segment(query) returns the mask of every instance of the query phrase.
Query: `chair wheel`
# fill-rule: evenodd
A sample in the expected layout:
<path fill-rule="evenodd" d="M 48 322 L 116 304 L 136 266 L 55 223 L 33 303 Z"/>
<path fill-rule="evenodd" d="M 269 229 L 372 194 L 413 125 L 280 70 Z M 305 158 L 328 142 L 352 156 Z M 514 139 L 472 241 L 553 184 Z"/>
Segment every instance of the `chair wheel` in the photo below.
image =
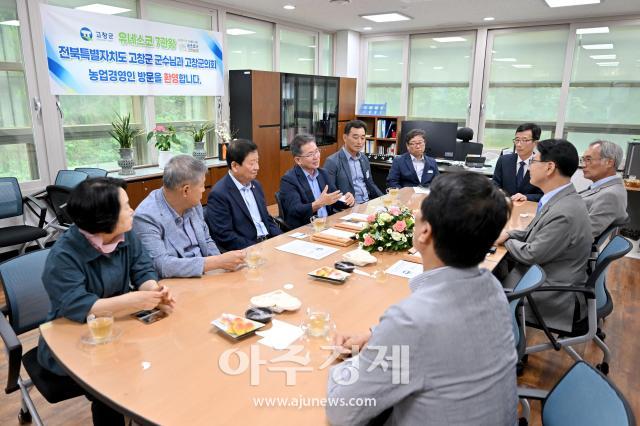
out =
<path fill-rule="evenodd" d="M 30 412 L 28 411 L 24 411 L 22 408 L 18 414 L 18 421 L 20 425 L 29 424 L 32 422 L 32 417 Z"/>
<path fill-rule="evenodd" d="M 518 419 L 518 426 L 528 426 L 528 422 L 526 418 L 522 417 Z"/>
<path fill-rule="evenodd" d="M 518 377 L 522 376 L 524 372 L 524 369 L 525 365 L 520 361 L 521 362 L 517 362 L 516 369 L 516 373 Z"/>
<path fill-rule="evenodd" d="M 607 375 L 608 375 L 609 371 L 609 364 L 605 362 L 601 363 L 596 365 L 596 369 L 602 372 L 602 374 Z"/>

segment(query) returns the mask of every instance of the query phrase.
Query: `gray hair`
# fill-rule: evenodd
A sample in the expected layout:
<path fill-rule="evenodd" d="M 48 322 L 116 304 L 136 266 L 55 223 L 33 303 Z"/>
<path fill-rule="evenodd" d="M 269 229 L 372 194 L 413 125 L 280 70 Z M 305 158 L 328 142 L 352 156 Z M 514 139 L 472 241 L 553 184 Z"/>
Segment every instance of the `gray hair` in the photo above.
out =
<path fill-rule="evenodd" d="M 291 152 L 294 157 L 300 156 L 302 153 L 302 147 L 308 143 L 316 141 L 313 135 L 307 134 L 297 134 L 294 138 L 290 144 L 290 148 Z"/>
<path fill-rule="evenodd" d="M 183 185 L 197 182 L 207 173 L 208 169 L 204 162 L 189 155 L 177 155 L 170 160 L 164 168 L 163 179 L 163 186 L 168 189 L 176 189 Z"/>
<path fill-rule="evenodd" d="M 622 163 L 624 154 L 622 148 L 618 145 L 612 142 L 604 140 L 597 140 L 588 145 L 591 147 L 598 145 L 600 146 L 600 152 L 601 158 L 613 160 L 614 164 L 616 170 L 618 170 Z"/>

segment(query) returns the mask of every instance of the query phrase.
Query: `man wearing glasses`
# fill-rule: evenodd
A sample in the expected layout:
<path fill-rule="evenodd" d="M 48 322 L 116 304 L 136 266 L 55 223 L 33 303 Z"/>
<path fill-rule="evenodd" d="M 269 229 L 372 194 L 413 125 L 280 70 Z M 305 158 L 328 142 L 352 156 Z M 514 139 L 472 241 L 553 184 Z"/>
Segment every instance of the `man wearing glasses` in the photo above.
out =
<path fill-rule="evenodd" d="M 542 196 L 542 191 L 537 187 L 530 183 L 529 164 L 534 155 L 534 150 L 541 134 L 541 130 L 539 126 L 533 123 L 524 123 L 517 128 L 513 141 L 515 149 L 514 153 L 501 156 L 498 160 L 494 171 L 493 180 L 496 185 L 504 190 L 510 196 L 513 201 L 538 201 Z"/>
<path fill-rule="evenodd" d="M 413 187 L 420 186 L 424 187 L 429 186 L 434 177 L 439 173 L 436 162 L 434 159 L 424 155 L 425 150 L 426 136 L 425 131 L 421 129 L 414 129 L 409 131 L 406 137 L 407 152 L 394 158 L 393 163 L 387 178 L 387 186 L 391 188 Z"/>
<path fill-rule="evenodd" d="M 593 240 L 589 218 L 584 201 L 577 193 L 571 181 L 572 176 L 578 168 L 579 160 L 577 150 L 570 142 L 560 139 L 549 139 L 538 143 L 537 152 L 530 164 L 531 182 L 542 190 L 545 194 L 539 201 L 536 216 L 524 230 L 512 230 L 502 233 L 496 244 L 503 244 L 508 252 L 506 259 L 514 266 L 502 284 L 507 288 L 512 288 L 533 264 L 537 264 L 545 271 L 546 279 L 543 286 L 561 286 L 565 287 L 586 282 L 586 268 Z M 539 292 L 532 296 L 547 326 L 556 330 L 571 331 L 574 318 L 581 319 L 586 316 L 586 305 L 583 298 L 579 298 L 575 292 L 549 292 Z M 526 312 L 527 321 L 535 321 L 532 312 Z"/>
<path fill-rule="evenodd" d="M 622 162 L 623 156 L 623 151 L 621 147 L 609 141 L 597 140 L 589 145 L 582 158 L 584 177 L 594 182 L 588 188 L 580 193 L 586 204 L 591 222 L 594 239 L 600 236 L 610 225 L 624 223 L 628 219 L 627 212 L 627 193 L 622 178 L 616 174 Z"/>
<path fill-rule="evenodd" d="M 371 173 L 369 161 L 362 151 L 366 142 L 366 126 L 364 122 L 359 120 L 353 120 L 346 123 L 343 137 L 344 147 L 327 158 L 324 165 L 329 177 L 331 183 L 344 193 L 353 193 L 356 203 L 360 204 L 382 195 L 382 193 L 373 180 Z"/>
<path fill-rule="evenodd" d="M 280 183 L 280 195 L 285 221 L 290 227 L 295 228 L 308 224 L 312 216 L 325 217 L 340 209 L 353 206 L 356 201 L 350 192 L 343 194 L 332 184 L 326 171 L 320 168 L 320 153 L 313 136 L 306 134 L 300 134 L 295 136 L 290 145 L 290 149 L 295 161 L 295 166 L 284 174 Z"/>

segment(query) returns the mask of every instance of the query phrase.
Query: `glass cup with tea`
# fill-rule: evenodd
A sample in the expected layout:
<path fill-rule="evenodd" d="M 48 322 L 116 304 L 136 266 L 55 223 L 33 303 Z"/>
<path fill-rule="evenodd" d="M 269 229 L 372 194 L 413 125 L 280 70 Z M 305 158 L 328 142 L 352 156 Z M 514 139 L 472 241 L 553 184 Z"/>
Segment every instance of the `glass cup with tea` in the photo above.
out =
<path fill-rule="evenodd" d="M 113 328 L 114 318 L 112 312 L 104 311 L 96 314 L 89 314 L 87 317 L 87 324 L 93 341 L 97 344 L 105 343 L 111 340 L 113 333 Z"/>
<path fill-rule="evenodd" d="M 382 199 L 384 207 L 388 208 L 392 206 L 395 200 L 394 199 L 390 194 L 388 194 L 382 197 L 384 198 Z"/>
<path fill-rule="evenodd" d="M 246 256 L 245 260 L 247 265 L 250 269 L 255 269 L 259 267 L 263 262 L 263 257 L 262 248 L 256 245 L 246 248 Z"/>
<path fill-rule="evenodd" d="M 311 224 L 315 233 L 319 232 L 325 229 L 326 223 L 326 217 L 312 216 L 310 219 Z"/>
<path fill-rule="evenodd" d="M 307 308 L 307 316 L 305 321 L 301 327 L 308 337 L 330 338 L 331 333 L 335 330 L 335 326 L 331 320 L 330 314 L 327 312 L 319 309 L 311 308 Z"/>
<path fill-rule="evenodd" d="M 399 188 L 396 188 L 392 187 L 387 189 L 387 194 L 392 197 L 391 198 L 395 200 L 398 198 L 399 194 Z"/>

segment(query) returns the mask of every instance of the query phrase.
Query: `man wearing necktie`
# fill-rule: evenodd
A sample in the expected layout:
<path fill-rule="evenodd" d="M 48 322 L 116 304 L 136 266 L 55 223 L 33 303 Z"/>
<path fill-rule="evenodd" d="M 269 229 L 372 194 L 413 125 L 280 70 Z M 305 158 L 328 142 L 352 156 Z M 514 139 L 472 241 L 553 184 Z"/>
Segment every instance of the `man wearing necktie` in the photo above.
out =
<path fill-rule="evenodd" d="M 224 250 L 240 250 L 282 233 L 273 219 L 268 213 L 263 190 L 260 184 L 256 179 L 259 168 L 259 160 L 258 149 L 254 142 L 244 139 L 238 139 L 231 142 L 227 150 L 227 162 L 229 171 L 212 189 L 209 195 L 205 212 L 205 218 L 209 227 L 212 237 L 220 248 Z"/>
<path fill-rule="evenodd" d="M 517 128 L 513 141 L 514 145 L 514 153 L 501 156 L 497 161 L 494 173 L 493 180 L 496 185 L 504 190 L 510 196 L 513 201 L 538 201 L 542 195 L 542 191 L 537 187 L 530 183 L 529 164 L 534 155 L 534 151 L 536 144 L 540 137 L 541 131 L 540 127 L 533 123 L 524 123 Z"/>
<path fill-rule="evenodd" d="M 530 162 L 531 183 L 541 189 L 544 193 L 539 202 L 537 214 L 526 229 L 503 232 L 496 243 L 503 244 L 508 252 L 507 261 L 512 264 L 512 268 L 502 284 L 507 288 L 512 288 L 533 264 L 537 264 L 545 270 L 546 280 L 543 286 L 565 286 L 578 285 L 586 281 L 586 267 L 593 241 L 590 222 L 585 204 L 571 182 L 571 177 L 578 168 L 579 160 L 577 150 L 570 142 L 560 139 L 550 139 L 538 143 L 538 151 Z M 586 314 L 586 305 L 584 299 L 571 292 L 538 292 L 533 297 L 547 326 L 557 330 L 571 331 L 574 317 L 574 312 L 577 306 L 576 318 L 583 318 Z M 532 313 L 528 311 L 526 319 L 532 322 L 534 317 Z"/>

